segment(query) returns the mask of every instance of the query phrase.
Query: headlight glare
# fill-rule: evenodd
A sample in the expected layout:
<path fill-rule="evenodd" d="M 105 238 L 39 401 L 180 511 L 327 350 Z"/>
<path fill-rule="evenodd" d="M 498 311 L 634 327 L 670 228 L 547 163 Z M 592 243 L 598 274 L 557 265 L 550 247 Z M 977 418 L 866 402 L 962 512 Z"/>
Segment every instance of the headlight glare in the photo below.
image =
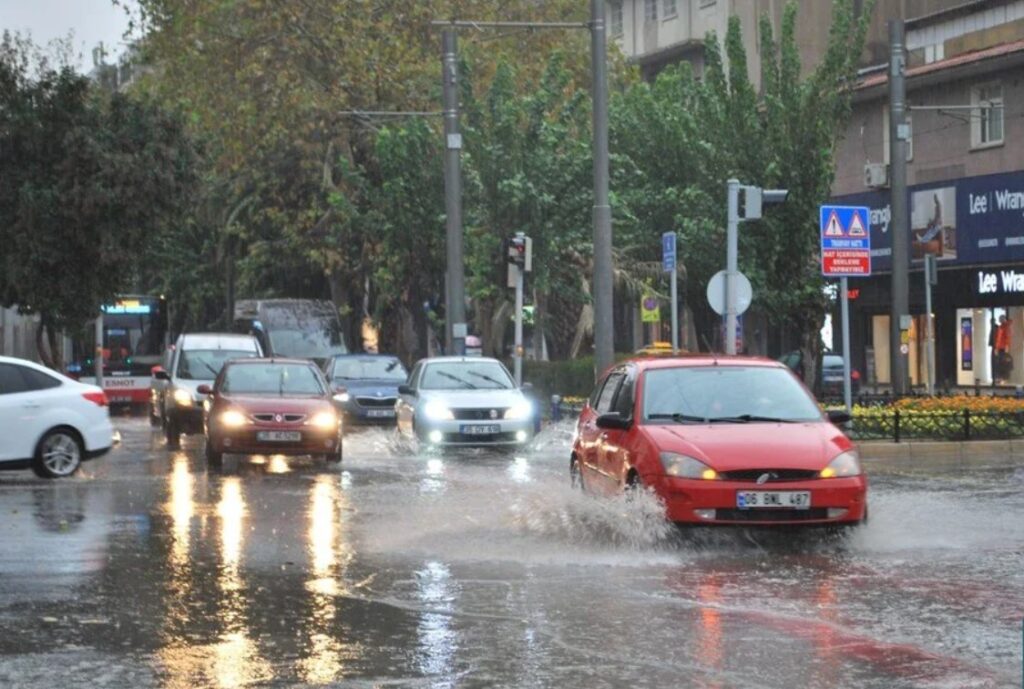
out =
<path fill-rule="evenodd" d="M 427 419 L 437 421 L 450 420 L 454 420 L 454 415 L 451 409 L 445 404 L 439 400 L 430 400 L 424 405 L 423 412 Z"/>
<path fill-rule="evenodd" d="M 350 401 L 351 397 L 350 393 L 344 391 L 338 393 L 333 396 L 333 399 L 337 401 L 342 403 L 346 403 Z"/>
<path fill-rule="evenodd" d="M 851 450 L 842 453 L 834 458 L 819 474 L 821 478 L 839 478 L 852 477 L 861 475 L 862 471 L 857 451 Z"/>
<path fill-rule="evenodd" d="M 719 479 L 716 471 L 701 461 L 685 455 L 669 452 L 661 452 L 660 459 L 666 474 L 676 477 L 692 479 L 713 480 Z"/>
<path fill-rule="evenodd" d="M 322 429 L 331 429 L 337 427 L 338 423 L 338 416 L 332 411 L 322 411 L 313 415 L 309 422 L 310 425 Z"/>
<path fill-rule="evenodd" d="M 525 400 L 517 403 L 505 412 L 504 417 L 507 420 L 522 420 L 530 418 L 533 414 L 533 406 L 529 401 Z"/>
<path fill-rule="evenodd" d="M 173 393 L 173 397 L 176 403 L 181 406 L 191 406 L 193 402 L 193 397 L 191 391 L 181 388 L 176 388 Z"/>
<path fill-rule="evenodd" d="M 236 428 L 245 425 L 247 421 L 246 417 L 240 412 L 236 410 L 226 410 L 219 417 L 221 424 L 230 428 Z"/>

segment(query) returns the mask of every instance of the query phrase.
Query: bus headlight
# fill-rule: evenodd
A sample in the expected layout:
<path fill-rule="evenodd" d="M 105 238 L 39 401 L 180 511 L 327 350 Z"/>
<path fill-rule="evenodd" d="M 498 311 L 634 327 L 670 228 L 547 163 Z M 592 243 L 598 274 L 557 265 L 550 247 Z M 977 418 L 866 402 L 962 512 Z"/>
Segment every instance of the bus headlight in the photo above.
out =
<path fill-rule="evenodd" d="M 193 403 L 193 397 L 191 391 L 181 388 L 176 388 L 173 393 L 173 397 L 176 403 L 181 406 L 191 406 Z"/>

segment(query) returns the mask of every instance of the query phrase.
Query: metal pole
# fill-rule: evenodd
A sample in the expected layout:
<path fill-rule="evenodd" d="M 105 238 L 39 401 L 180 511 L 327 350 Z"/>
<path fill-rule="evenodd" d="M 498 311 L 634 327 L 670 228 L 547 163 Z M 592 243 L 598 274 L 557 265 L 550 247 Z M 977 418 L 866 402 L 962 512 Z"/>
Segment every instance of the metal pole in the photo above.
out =
<path fill-rule="evenodd" d="M 852 387 L 851 376 L 850 343 L 849 299 L 848 288 L 848 277 L 840 277 L 841 303 L 842 339 L 843 372 L 844 402 L 847 413 L 852 414 Z"/>
<path fill-rule="evenodd" d="M 934 327 L 932 317 L 932 288 L 933 272 L 936 267 L 932 256 L 926 256 L 924 273 L 925 287 L 926 348 L 927 394 L 933 396 L 935 387 L 934 356 Z"/>
<path fill-rule="evenodd" d="M 524 288 L 524 269 L 520 266 L 516 264 L 515 324 L 514 341 L 514 373 L 516 385 L 521 387 L 522 383 L 523 347 L 523 310 Z"/>
<path fill-rule="evenodd" d="M 103 389 L 103 356 L 104 352 L 103 341 L 103 334 L 104 330 L 103 323 L 103 313 L 102 309 L 95 321 L 95 350 L 94 357 L 95 385 Z"/>
<path fill-rule="evenodd" d="M 442 33 L 443 104 L 444 108 L 445 158 L 446 251 L 447 257 L 446 312 L 446 353 L 461 355 L 465 353 L 465 307 L 460 153 L 462 142 L 459 130 L 459 105 L 456 32 L 454 28 L 445 28 Z"/>
<path fill-rule="evenodd" d="M 671 284 L 670 288 L 671 302 L 671 311 L 672 343 L 673 353 L 679 352 L 679 334 L 678 311 L 678 269 L 674 267 L 671 274 Z"/>
<path fill-rule="evenodd" d="M 728 179 L 727 184 L 727 253 L 725 299 L 726 317 L 725 354 L 736 355 L 737 308 L 736 301 L 736 277 L 738 270 L 738 199 L 739 181 L 735 179 Z"/>
<path fill-rule="evenodd" d="M 904 27 L 902 19 L 889 21 L 889 34 L 891 51 L 889 77 L 889 122 L 891 183 L 892 271 L 890 329 L 890 373 L 893 391 L 897 396 L 908 393 L 908 375 L 907 356 L 901 353 L 901 318 L 909 313 L 909 233 L 908 226 L 909 222 L 906 170 L 905 83 Z"/>
<path fill-rule="evenodd" d="M 593 109 L 593 163 L 594 185 L 593 228 L 593 271 L 592 286 L 594 322 L 595 364 L 598 375 L 613 364 L 614 357 L 613 318 L 613 301 L 612 230 L 609 200 L 608 109 L 607 76 L 607 56 L 605 18 L 605 0 L 591 0 L 591 30 Z"/>

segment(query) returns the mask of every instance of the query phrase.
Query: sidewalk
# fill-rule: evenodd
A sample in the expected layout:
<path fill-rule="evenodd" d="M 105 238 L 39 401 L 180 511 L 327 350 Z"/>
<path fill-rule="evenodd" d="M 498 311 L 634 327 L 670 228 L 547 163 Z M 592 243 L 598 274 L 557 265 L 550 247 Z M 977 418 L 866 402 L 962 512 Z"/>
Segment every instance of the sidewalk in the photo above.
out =
<path fill-rule="evenodd" d="M 1024 439 L 1013 440 L 945 441 L 907 441 L 896 443 L 889 441 L 866 441 L 858 443 L 862 459 L 868 465 L 874 464 L 909 467 L 926 460 L 928 465 L 966 465 L 984 463 L 989 467 L 993 464 L 1010 466 L 1024 464 Z"/>

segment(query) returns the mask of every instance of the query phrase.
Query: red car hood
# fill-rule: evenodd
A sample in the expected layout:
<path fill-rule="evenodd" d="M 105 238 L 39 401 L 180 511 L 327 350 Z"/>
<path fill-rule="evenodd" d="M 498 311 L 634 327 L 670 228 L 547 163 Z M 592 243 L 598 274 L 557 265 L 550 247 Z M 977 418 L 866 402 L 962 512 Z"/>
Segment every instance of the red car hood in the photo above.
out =
<path fill-rule="evenodd" d="M 325 398 L 319 397 L 255 396 L 247 395 L 223 395 L 220 403 L 236 408 L 243 409 L 250 413 L 283 413 L 310 414 L 328 407 L 330 403 Z"/>
<path fill-rule="evenodd" d="M 675 452 L 699 459 L 718 471 L 765 468 L 780 469 L 822 469 L 838 454 L 854 446 L 835 426 L 825 422 L 812 423 L 772 424 L 767 423 L 651 425 L 642 427 L 660 451 Z"/>

